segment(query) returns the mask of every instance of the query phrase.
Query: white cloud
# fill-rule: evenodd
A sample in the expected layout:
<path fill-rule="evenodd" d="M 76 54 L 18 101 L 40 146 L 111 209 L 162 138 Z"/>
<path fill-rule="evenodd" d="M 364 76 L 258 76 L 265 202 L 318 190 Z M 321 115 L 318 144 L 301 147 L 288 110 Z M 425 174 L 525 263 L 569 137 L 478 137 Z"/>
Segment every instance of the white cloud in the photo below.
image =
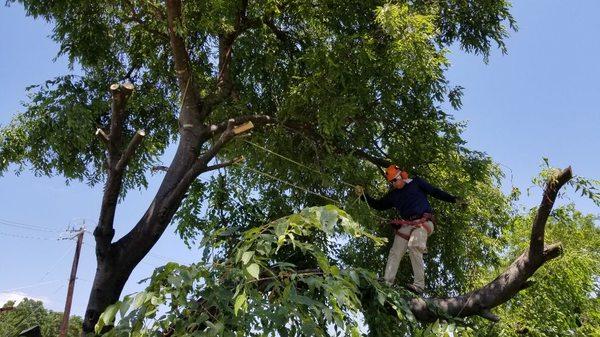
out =
<path fill-rule="evenodd" d="M 46 307 L 50 304 L 50 300 L 44 297 L 40 297 L 32 296 L 22 292 L 14 291 L 16 292 L 0 293 L 0 307 L 4 305 L 6 302 L 11 301 L 15 301 L 15 304 L 17 304 L 25 298 L 27 298 L 38 301 L 42 301 Z"/>

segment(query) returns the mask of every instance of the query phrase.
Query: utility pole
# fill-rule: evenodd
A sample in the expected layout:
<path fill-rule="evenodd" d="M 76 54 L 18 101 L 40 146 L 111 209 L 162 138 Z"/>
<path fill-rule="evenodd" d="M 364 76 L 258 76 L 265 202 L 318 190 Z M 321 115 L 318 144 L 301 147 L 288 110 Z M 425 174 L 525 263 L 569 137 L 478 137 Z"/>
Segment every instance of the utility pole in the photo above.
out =
<path fill-rule="evenodd" d="M 77 240 L 75 253 L 70 276 L 67 294 L 64 312 L 59 337 L 66 337 L 67 335 L 69 319 L 70 315 L 70 311 L 72 303 L 72 299 L 76 277 L 78 265 L 85 227 L 81 227 L 77 234 Z"/>

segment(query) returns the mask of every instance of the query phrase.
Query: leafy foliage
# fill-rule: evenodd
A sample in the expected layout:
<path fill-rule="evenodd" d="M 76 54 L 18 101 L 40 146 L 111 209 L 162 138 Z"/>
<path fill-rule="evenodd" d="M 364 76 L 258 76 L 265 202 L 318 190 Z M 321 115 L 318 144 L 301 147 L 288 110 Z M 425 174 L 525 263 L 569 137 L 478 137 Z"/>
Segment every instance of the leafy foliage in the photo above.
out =
<path fill-rule="evenodd" d="M 128 297 L 106 310 L 97 326 L 97 332 L 106 324 L 112 324 L 118 311 L 121 317 L 116 326 L 108 335 L 152 335 L 158 331 L 172 330 L 173 335 L 191 334 L 232 336 L 239 335 L 326 336 L 333 332 L 356 336 L 361 335 L 360 324 L 365 302 L 383 309 L 385 304 L 397 312 L 397 318 L 411 322 L 413 318 L 406 303 L 406 294 L 400 290 L 381 285 L 373 272 L 363 268 L 343 267 L 335 248 L 341 241 L 363 238 L 381 246 L 385 240 L 373 235 L 351 219 L 343 210 L 330 206 L 308 208 L 298 213 L 246 231 L 238 234 L 239 241 L 232 250 L 222 250 L 232 234 L 219 229 L 204 241 L 217 251 L 215 255 L 207 256 L 200 262 L 187 267 L 171 263 L 156 270 L 146 291 Z M 398 325 L 387 326 L 389 332 L 401 333 L 404 328 Z"/>
<path fill-rule="evenodd" d="M 42 302 L 26 298 L 20 302 L 16 307 L 14 302 L 10 301 L 4 304 L 3 308 L 14 307 L 14 309 L 0 313 L 0 336 L 17 336 L 21 332 L 39 324 L 42 336 L 58 336 L 63 317 L 62 313 L 52 311 L 44 308 Z M 80 317 L 76 316 L 70 316 L 69 325 L 67 332 L 67 336 L 72 337 L 77 337 L 81 335 L 81 327 L 82 321 Z"/>
<path fill-rule="evenodd" d="M 572 204 L 553 211 L 546 230 L 547 242 L 562 242 L 564 249 L 563 257 L 544 266 L 536 275 L 535 284 L 495 311 L 503 319 L 496 325 L 476 319 L 468 328 L 459 320 L 422 326 L 414 321 L 406 302 L 409 297 L 404 291 L 380 284 L 372 267 L 344 261 L 344 247 L 354 247 L 356 242 L 368 242 L 379 248 L 385 240 L 372 234 L 354 221 L 343 211 L 330 206 L 307 208 L 301 212 L 243 232 L 232 232 L 220 227 L 202 240 L 212 248 L 200 263 L 186 267 L 171 263 L 157 270 L 147 291 L 126 298 L 106 312 L 102 324 L 112 324 L 118 310 L 122 311 L 121 318 L 111 335 L 120 336 L 138 332 L 142 335 L 152 335 L 158 331 L 170 331 L 177 335 L 186 333 L 200 335 L 262 335 L 308 336 L 333 334 L 383 336 L 393 335 L 432 336 L 460 335 L 465 336 L 519 336 L 523 334 L 534 336 L 594 336 L 600 328 L 597 280 L 600 274 L 600 232 L 592 215 L 583 216 Z M 471 273 L 470 287 L 479 287 L 493 278 L 527 248 L 535 209 L 528 214 L 518 215 L 502 230 L 503 245 L 493 245 L 501 261 L 498 265 L 482 264 Z"/>
<path fill-rule="evenodd" d="M 391 235 L 365 207 L 349 196 L 348 185 L 370 183 L 369 190 L 374 194 L 386 192 L 378 171 L 365 157 L 387 158 L 442 188 L 471 202 L 467 210 L 458 210 L 451 205 L 434 204 L 441 224 L 432 238 L 427 259 L 429 292 L 447 294 L 463 290 L 472 271 L 483 264 L 498 264 L 498 236 L 509 215 L 510 203 L 497 189 L 501 173 L 486 154 L 465 148 L 461 135 L 463 127 L 438 106 L 447 100 L 459 108 L 462 88 L 449 84 L 444 74 L 448 64 L 446 47 L 457 41 L 466 51 L 483 54 L 485 60 L 494 42 L 503 50 L 508 29 L 515 27 L 507 1 L 444 0 L 440 1 L 321 0 L 311 1 L 183 1 L 181 24 L 174 28 L 184 39 L 200 98 L 212 95 L 218 86 L 219 39 L 234 29 L 241 8 L 247 2 L 246 15 L 254 24 L 238 35 L 232 47 L 230 71 L 234 89 L 230 98 L 212 108 L 204 124 L 215 124 L 240 115 L 261 114 L 275 118 L 277 124 L 253 130 L 251 141 L 307 166 L 299 167 L 236 138 L 217 155 L 221 161 L 245 154 L 246 164 L 193 184 L 175 218 L 182 237 L 191 245 L 200 237 L 207 254 L 216 251 L 227 256 L 244 242 L 234 233 L 244 232 L 281 217 L 328 200 L 337 200 L 355 219 L 382 236 Z M 137 87 L 127 106 L 129 113 L 124 127 L 129 136 L 142 127 L 148 133 L 128 168 L 122 193 L 129 189 L 145 187 L 147 171 L 178 137 L 178 97 L 184 95 L 177 86 L 172 52 L 167 33 L 166 9 L 164 2 L 130 0 L 83 2 L 70 1 L 8 0 L 23 4 L 29 14 L 51 21 L 54 27 L 52 38 L 61 45 L 61 53 L 81 68 L 81 76 L 64 76 L 30 89 L 31 100 L 26 105 L 26 111 L 0 130 L 0 173 L 16 163 L 17 171 L 29 166 L 39 175 L 59 174 L 93 184 L 104 180 L 104 152 L 93 136 L 94 129 L 107 127 L 109 116 L 107 89 L 110 83 L 129 80 Z M 363 235 L 340 247 L 325 249 L 325 234 L 310 230 L 305 242 L 319 242 L 327 257 L 335 256 L 341 266 L 369 269 L 382 265 L 388 248 Z M 298 268 L 315 268 L 320 259 L 292 249 L 293 254 L 279 262 L 291 263 Z M 216 249 L 213 233 L 230 233 Z M 407 281 L 410 274 L 405 260 L 399 282 Z M 339 305 L 341 310 L 356 310 L 352 301 Z M 260 274 L 269 264 L 256 262 Z M 254 265 L 246 274 L 257 274 Z M 211 146 L 208 140 L 198 151 Z M 337 327 L 349 332 L 345 324 Z M 239 312 L 245 307 L 240 299 Z"/>
<path fill-rule="evenodd" d="M 498 308 L 497 314 L 502 318 L 500 323 L 492 326 L 488 323 L 479 323 L 476 336 L 597 336 L 600 332 L 600 308 L 598 282 L 600 275 L 600 230 L 597 225 L 597 218 L 591 215 L 582 215 L 572 204 L 554 210 L 547 224 L 546 242 L 561 242 L 563 246 L 563 253 L 561 257 L 545 265 L 536 273 L 535 284 L 528 289 L 519 293 L 513 300 Z M 500 269 L 510 263 L 516 254 L 520 254 L 526 247 L 526 239 L 529 234 L 530 225 L 535 215 L 534 211 L 517 217 L 504 235 L 507 239 L 506 255 Z M 497 273 L 497 268 L 482 274 L 481 281 Z"/>

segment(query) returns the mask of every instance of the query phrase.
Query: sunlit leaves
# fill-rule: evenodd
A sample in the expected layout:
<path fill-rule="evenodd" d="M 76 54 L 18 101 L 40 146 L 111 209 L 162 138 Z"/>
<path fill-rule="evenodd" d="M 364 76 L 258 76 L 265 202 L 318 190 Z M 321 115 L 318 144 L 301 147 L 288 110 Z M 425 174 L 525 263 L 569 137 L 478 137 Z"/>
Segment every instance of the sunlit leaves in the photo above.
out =
<path fill-rule="evenodd" d="M 438 80 L 442 73 L 440 71 L 441 67 L 448 64 L 443 51 L 438 50 L 434 40 L 436 34 L 435 15 L 424 15 L 414 11 L 406 4 L 395 5 L 387 4 L 376 10 L 376 21 L 392 39 L 394 45 L 390 50 L 390 57 L 395 58 L 398 69 L 405 76 L 413 80 L 427 82 Z"/>
<path fill-rule="evenodd" d="M 208 268 L 208 260 L 187 267 L 171 263 L 156 270 L 146 291 L 125 298 L 105 311 L 96 327 L 97 331 L 117 318 L 117 325 L 109 334 L 118 335 L 123 332 L 144 336 L 171 329 L 207 335 L 224 333 L 263 336 L 278 333 L 285 327 L 287 336 L 326 336 L 331 330 L 350 335 L 360 335 L 358 316 L 363 310 L 363 303 L 375 302 L 380 306 L 390 305 L 398 311 L 398 318 L 403 319 L 410 314 L 402 292 L 381 285 L 374 274 L 362 268 L 341 268 L 337 263 L 336 257 L 323 251 L 319 244 L 306 240 L 318 233 L 331 237 L 349 236 L 354 237 L 365 236 L 381 245 L 382 240 L 370 234 L 343 211 L 333 206 L 307 208 L 301 212 L 240 233 L 242 238 L 232 251 L 225 259 L 215 262 Z M 320 268 L 300 269 L 295 265 L 285 262 L 275 248 L 284 246 L 303 252 L 306 256 L 315 258 Z M 377 299 L 365 297 L 364 291 L 374 291 Z"/>

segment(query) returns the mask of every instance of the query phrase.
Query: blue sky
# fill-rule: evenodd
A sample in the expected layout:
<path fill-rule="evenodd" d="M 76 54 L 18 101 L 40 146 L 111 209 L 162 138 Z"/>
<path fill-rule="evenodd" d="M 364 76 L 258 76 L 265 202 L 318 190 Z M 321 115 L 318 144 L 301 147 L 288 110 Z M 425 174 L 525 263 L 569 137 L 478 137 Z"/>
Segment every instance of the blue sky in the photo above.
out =
<path fill-rule="evenodd" d="M 468 122 L 464 135 L 470 148 L 486 152 L 506 170 L 505 189 L 515 186 L 524 191 L 531 186 L 530 179 L 538 173 L 542 157 L 548 157 L 553 165 L 560 167 L 572 165 L 576 174 L 599 180 L 600 158 L 600 110 L 596 101 L 600 94 L 600 65 L 597 60 L 600 53 L 600 22 L 596 16 L 600 9 L 600 2 L 593 0 L 572 2 L 553 0 L 517 2 L 512 10 L 520 29 L 507 40 L 508 56 L 495 51 L 486 65 L 480 56 L 467 55 L 459 50 L 453 50 L 450 56 L 453 65 L 447 75 L 453 84 L 465 87 L 462 110 L 454 112 L 455 120 Z M 64 178 L 36 177 L 26 171 L 19 175 L 7 171 L 0 180 L 0 306 L 5 299 L 25 296 L 42 299 L 53 310 L 62 311 L 75 243 L 70 240 L 55 240 L 70 225 L 79 225 L 85 220 L 91 232 L 97 217 L 102 195 L 102 186 L 92 188 L 78 183 L 65 184 Z M 20 102 L 26 100 L 25 87 L 69 72 L 65 59 L 52 62 L 59 48 L 48 37 L 51 25 L 25 17 L 21 6 L 7 7 L 0 7 L 0 28 L 4 41 L 0 54 L 0 78 L 5 87 L 0 92 L 0 124 L 4 126 L 21 107 Z M 170 260 L 185 263 L 193 262 L 198 252 L 187 250 L 170 228 L 134 272 L 123 294 L 131 293 L 142 288 L 137 282 L 150 274 L 154 268 Z M 115 223 L 118 237 L 128 230 L 128 225 L 136 222 L 157 189 L 161 176 L 157 175 L 150 180 L 148 191 L 132 191 L 119 207 Z M 72 313 L 83 315 L 95 269 L 93 237 L 86 233 L 75 292 Z M 584 212 L 598 214 L 598 209 L 592 202 L 569 192 L 562 202 L 573 201 Z M 522 202 L 525 208 L 535 206 L 540 200 L 540 190 L 534 189 L 531 196 L 523 195 Z"/>

